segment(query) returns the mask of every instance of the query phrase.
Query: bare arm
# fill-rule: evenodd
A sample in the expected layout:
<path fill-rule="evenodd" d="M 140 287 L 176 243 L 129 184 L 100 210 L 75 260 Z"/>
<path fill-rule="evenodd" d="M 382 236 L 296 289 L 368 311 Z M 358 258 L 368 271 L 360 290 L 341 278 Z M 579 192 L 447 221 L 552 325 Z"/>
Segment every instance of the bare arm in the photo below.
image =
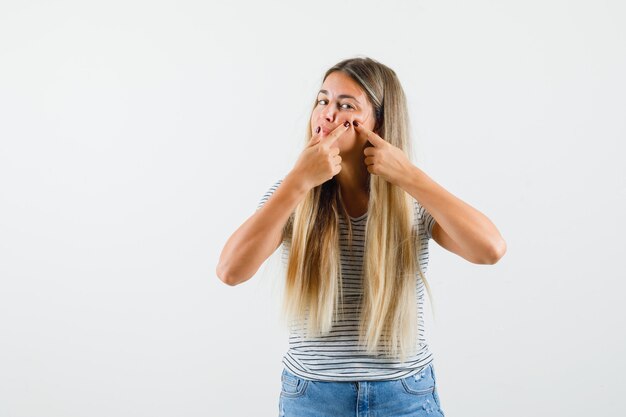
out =
<path fill-rule="evenodd" d="M 225 283 L 232 286 L 245 282 L 252 277 L 267 258 L 281 245 L 283 229 L 292 212 L 309 190 L 291 171 L 265 203 L 234 232 L 227 241 L 221 253 L 216 272 L 219 278 Z"/>
<path fill-rule="evenodd" d="M 494 264 L 506 253 L 506 243 L 493 223 L 482 213 L 449 192 L 433 180 L 423 171 L 412 164 L 402 183 L 402 188 L 416 199 L 436 219 L 432 231 L 432 237 L 437 243 L 449 251 L 454 253 L 475 264 Z"/>
<path fill-rule="evenodd" d="M 350 123 L 337 126 L 329 135 L 320 135 L 319 131 L 311 137 L 307 145 L 300 155 L 294 167 L 261 208 L 260 208 L 239 227 L 227 241 L 222 251 L 216 270 L 218 277 L 227 284 L 233 286 L 246 281 L 252 277 L 261 265 L 278 247 L 282 241 L 283 229 L 296 207 L 311 189 L 331 179 L 341 171 L 341 160 L 338 147 L 332 147 L 342 134 L 348 130 Z"/>

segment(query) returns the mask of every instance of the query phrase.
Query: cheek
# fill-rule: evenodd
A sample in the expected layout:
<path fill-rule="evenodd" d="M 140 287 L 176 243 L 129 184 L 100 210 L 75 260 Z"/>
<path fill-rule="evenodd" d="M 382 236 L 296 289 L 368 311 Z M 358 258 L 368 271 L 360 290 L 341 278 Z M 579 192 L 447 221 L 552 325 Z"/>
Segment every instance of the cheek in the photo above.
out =
<path fill-rule="evenodd" d="M 363 124 L 363 125 L 367 126 L 371 123 L 373 123 L 373 117 L 371 117 L 372 113 L 369 109 L 361 112 L 354 118 Z"/>
<path fill-rule="evenodd" d="M 320 109 L 318 105 L 313 111 L 311 114 L 311 121 L 313 122 L 319 119 L 319 115 L 321 110 Z"/>

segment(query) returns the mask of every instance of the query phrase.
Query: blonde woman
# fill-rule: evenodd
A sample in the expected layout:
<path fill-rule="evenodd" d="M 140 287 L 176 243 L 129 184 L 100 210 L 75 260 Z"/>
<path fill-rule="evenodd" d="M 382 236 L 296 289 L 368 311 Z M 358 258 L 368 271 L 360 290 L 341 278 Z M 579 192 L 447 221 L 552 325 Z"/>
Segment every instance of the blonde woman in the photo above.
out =
<path fill-rule="evenodd" d="M 443 416 L 436 385 L 433 357 L 424 338 L 424 289 L 431 293 L 424 274 L 427 268 L 429 239 L 472 263 L 495 264 L 506 252 L 506 244 L 493 223 L 484 215 L 444 189 L 411 162 L 412 154 L 405 94 L 394 71 L 369 57 L 342 60 L 326 72 L 313 106 L 303 150 L 290 172 L 270 187 L 253 215 L 242 224 L 226 242 L 217 267 L 217 275 L 228 285 L 237 285 L 252 277 L 264 261 L 282 244 L 286 268 L 283 310 L 290 327 L 289 350 L 283 357 L 282 386 L 279 402 L 280 417 L 365 416 Z"/>

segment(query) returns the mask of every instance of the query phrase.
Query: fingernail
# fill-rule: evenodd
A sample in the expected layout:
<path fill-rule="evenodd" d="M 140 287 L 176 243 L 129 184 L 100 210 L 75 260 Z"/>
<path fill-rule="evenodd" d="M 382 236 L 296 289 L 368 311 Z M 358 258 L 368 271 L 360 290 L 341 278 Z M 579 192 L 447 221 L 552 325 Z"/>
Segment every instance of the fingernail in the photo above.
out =
<path fill-rule="evenodd" d="M 320 127 L 319 125 L 318 127 L 317 127 L 315 132 L 317 133 L 315 134 L 319 133 L 321 128 Z"/>
<path fill-rule="evenodd" d="M 353 124 L 355 127 L 358 126 L 358 122 L 357 121 L 353 121 Z"/>
<path fill-rule="evenodd" d="M 344 124 L 345 127 L 349 127 L 350 125 L 349 121 L 346 121 Z"/>

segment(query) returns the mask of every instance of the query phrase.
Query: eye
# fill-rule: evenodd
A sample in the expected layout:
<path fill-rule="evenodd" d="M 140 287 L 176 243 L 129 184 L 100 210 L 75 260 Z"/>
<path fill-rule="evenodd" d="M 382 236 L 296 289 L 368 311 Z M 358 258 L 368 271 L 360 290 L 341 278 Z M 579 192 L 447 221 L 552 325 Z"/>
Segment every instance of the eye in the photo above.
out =
<path fill-rule="evenodd" d="M 353 106 L 347 103 L 343 103 L 339 105 L 341 106 L 339 107 L 344 106 L 348 106 L 343 109 L 356 109 Z M 321 99 L 317 101 L 317 104 L 326 104 L 321 102 L 326 102 L 326 100 L 325 99 Z"/>

